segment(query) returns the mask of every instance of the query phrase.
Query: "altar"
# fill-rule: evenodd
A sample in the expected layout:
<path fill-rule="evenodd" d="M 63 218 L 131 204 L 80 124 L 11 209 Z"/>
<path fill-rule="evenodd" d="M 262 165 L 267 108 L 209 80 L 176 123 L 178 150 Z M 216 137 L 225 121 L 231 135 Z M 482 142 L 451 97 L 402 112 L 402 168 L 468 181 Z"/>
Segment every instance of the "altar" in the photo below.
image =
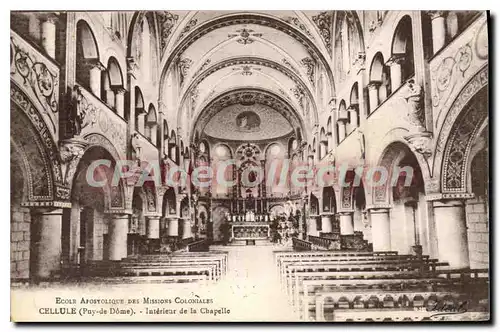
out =
<path fill-rule="evenodd" d="M 261 222 L 240 222 L 231 224 L 231 236 L 232 240 L 259 240 L 270 239 L 270 229 L 269 224 Z"/>
<path fill-rule="evenodd" d="M 252 211 L 247 211 L 243 214 L 239 215 L 234 215 L 230 217 L 231 223 L 231 242 L 234 244 L 240 244 L 253 245 L 257 242 L 268 241 L 271 237 L 271 232 L 269 224 L 269 219 L 268 215 L 259 215 Z"/>

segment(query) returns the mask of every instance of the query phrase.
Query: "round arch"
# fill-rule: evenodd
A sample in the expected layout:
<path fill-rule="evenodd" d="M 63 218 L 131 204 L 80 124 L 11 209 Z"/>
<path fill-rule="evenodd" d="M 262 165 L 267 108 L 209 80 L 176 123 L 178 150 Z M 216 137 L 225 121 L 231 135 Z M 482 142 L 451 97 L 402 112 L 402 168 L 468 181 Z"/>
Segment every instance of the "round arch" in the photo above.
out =
<path fill-rule="evenodd" d="M 488 67 L 483 67 L 469 81 L 458 94 L 458 96 L 448 110 L 442 110 L 446 114 L 436 140 L 436 146 L 433 161 L 433 183 L 431 188 L 432 192 L 455 193 L 466 193 L 466 167 L 469 156 L 470 148 L 475 136 L 481 127 L 488 118 Z M 451 163 L 445 159 L 452 154 L 457 157 L 456 161 Z M 459 168 L 455 171 L 451 169 L 452 165 Z M 467 114 L 472 116 L 470 123 Z M 476 107 L 482 103 L 482 107 Z M 463 134 L 459 130 L 465 130 Z"/>
<path fill-rule="evenodd" d="M 275 28 L 288 34 L 294 38 L 310 51 L 311 54 L 318 58 L 325 68 L 327 74 L 332 88 L 332 95 L 335 95 L 335 89 L 333 76 L 328 59 L 319 49 L 316 44 L 303 34 L 303 32 L 289 25 L 285 22 L 279 20 L 273 17 L 259 13 L 248 13 L 242 14 L 236 13 L 232 13 L 206 22 L 194 29 L 182 39 L 172 51 L 171 54 L 162 61 L 161 66 L 162 70 L 160 78 L 160 91 L 164 91 L 164 83 L 171 65 L 174 61 L 181 54 L 192 44 L 197 40 L 206 34 L 216 29 L 233 25 L 246 24 L 256 24 Z"/>

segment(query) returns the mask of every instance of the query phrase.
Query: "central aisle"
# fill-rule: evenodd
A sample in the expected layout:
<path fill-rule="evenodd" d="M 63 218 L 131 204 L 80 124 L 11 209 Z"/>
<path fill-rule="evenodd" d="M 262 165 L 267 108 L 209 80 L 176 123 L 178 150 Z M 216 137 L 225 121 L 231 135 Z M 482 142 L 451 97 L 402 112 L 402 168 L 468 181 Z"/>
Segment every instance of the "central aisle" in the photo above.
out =
<path fill-rule="evenodd" d="M 281 289 L 274 260 L 273 250 L 286 250 L 283 246 L 266 245 L 262 246 L 211 246 L 210 251 L 228 251 L 228 271 L 226 277 L 216 284 L 218 296 L 223 296 L 232 303 L 231 307 L 238 311 L 238 316 L 241 320 L 264 321 L 295 321 L 299 318 L 294 314 L 292 306 L 288 303 L 286 295 Z"/>

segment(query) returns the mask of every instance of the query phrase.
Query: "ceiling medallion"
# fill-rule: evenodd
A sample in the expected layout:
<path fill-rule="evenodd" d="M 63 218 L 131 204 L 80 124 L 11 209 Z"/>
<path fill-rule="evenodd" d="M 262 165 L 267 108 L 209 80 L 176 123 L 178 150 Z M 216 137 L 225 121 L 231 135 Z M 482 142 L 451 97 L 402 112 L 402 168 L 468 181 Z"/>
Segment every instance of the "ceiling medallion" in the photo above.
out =
<path fill-rule="evenodd" d="M 240 71 L 241 69 L 241 75 L 246 76 L 250 76 L 253 74 L 252 71 L 253 70 L 261 71 L 260 70 L 262 69 L 258 68 L 252 67 L 248 65 L 244 65 L 240 68 L 233 68 L 233 71 Z"/>
<path fill-rule="evenodd" d="M 240 104 L 246 106 L 254 105 L 255 103 L 255 96 L 252 94 L 245 94 L 241 95 L 239 99 L 240 99 Z"/>
<path fill-rule="evenodd" d="M 332 51 L 331 34 L 330 30 L 332 22 L 332 16 L 331 12 L 325 12 L 322 12 L 317 15 L 312 17 L 313 21 L 316 25 L 319 31 L 321 36 L 323 39 L 327 49 L 331 53 Z"/>
<path fill-rule="evenodd" d="M 253 43 L 256 40 L 250 37 L 262 37 L 262 33 L 254 33 L 253 34 L 254 30 L 243 28 L 244 29 L 236 30 L 237 34 L 229 34 L 228 37 L 231 38 L 238 36 L 241 36 L 237 40 L 238 43 L 245 45 Z"/>

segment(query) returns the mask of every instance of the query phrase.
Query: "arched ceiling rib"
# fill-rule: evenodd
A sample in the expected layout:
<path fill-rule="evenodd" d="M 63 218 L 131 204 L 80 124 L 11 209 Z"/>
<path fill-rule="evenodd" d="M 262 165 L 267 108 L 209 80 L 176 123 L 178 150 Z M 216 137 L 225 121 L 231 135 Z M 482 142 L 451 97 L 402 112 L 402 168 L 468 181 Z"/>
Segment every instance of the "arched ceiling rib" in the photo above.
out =
<path fill-rule="evenodd" d="M 270 92 L 263 89 L 253 88 L 242 88 L 229 91 L 217 96 L 208 103 L 204 108 L 195 118 L 193 124 L 193 129 L 191 132 L 191 140 L 192 140 L 195 132 L 203 132 L 204 128 L 210 120 L 220 111 L 232 105 L 240 104 L 245 105 L 251 105 L 258 104 L 268 106 L 276 111 L 289 122 L 292 128 L 301 128 L 301 131 L 304 132 L 304 124 L 302 118 L 295 110 L 288 101 Z"/>
<path fill-rule="evenodd" d="M 268 96 L 273 95 L 275 99 L 284 101 L 288 106 L 281 109 L 290 112 L 289 117 L 296 118 L 295 128 L 300 127 L 305 132 L 318 122 L 318 113 L 324 110 L 325 106 L 316 103 L 323 103 L 324 97 L 319 96 L 333 97 L 334 93 L 332 72 L 330 67 L 331 53 L 325 43 L 324 29 L 318 29 L 317 19 L 320 15 L 289 11 L 271 12 L 222 12 L 183 12 L 183 16 L 165 18 L 165 14 L 159 15 L 158 22 L 167 22 L 168 38 L 162 38 L 162 51 L 166 51 L 161 61 L 160 100 L 176 99 L 168 104 L 176 110 L 177 126 L 190 135 L 194 132 L 193 126 L 206 116 L 205 113 L 220 96 L 250 89 L 254 91 L 265 91 Z M 327 84 L 317 82 L 324 76 L 327 77 Z M 159 29 L 165 34 L 165 24 Z"/>

